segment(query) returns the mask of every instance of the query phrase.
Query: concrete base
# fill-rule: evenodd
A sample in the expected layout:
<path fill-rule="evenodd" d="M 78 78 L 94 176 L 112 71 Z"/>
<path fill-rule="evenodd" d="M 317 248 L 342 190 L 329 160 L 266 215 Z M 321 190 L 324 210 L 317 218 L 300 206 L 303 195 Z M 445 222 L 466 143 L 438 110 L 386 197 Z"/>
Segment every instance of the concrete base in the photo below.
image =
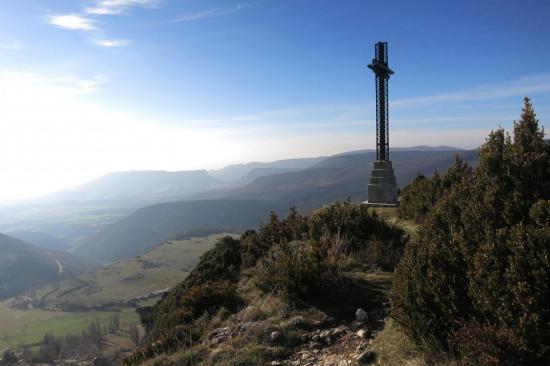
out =
<path fill-rule="evenodd" d="M 373 167 L 369 181 L 368 188 L 368 199 L 367 203 L 370 205 L 398 205 L 397 194 L 397 185 L 391 161 L 373 161 Z"/>

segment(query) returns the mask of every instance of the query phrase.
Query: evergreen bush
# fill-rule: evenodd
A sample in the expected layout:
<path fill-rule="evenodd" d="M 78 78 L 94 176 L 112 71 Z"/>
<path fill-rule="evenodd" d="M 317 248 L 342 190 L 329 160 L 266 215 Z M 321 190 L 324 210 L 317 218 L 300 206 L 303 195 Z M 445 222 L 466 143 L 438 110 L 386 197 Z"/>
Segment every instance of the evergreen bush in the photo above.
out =
<path fill-rule="evenodd" d="M 462 179 L 438 200 L 419 229 L 418 237 L 407 246 L 402 260 L 396 269 L 391 296 L 394 317 L 419 344 L 426 343 L 426 337 L 431 338 L 430 342 L 439 341 L 442 348 L 452 347 L 452 336 L 462 324 L 474 321 L 490 326 L 499 334 L 507 334 L 507 353 L 525 355 L 521 362 L 525 364 L 549 364 L 550 359 L 550 228 L 548 216 L 550 192 L 550 147 L 543 142 L 544 133 L 537 120 L 530 101 L 526 98 L 521 118 L 514 126 L 514 140 L 501 129 L 491 133 L 480 150 L 480 163 L 473 173 Z"/>

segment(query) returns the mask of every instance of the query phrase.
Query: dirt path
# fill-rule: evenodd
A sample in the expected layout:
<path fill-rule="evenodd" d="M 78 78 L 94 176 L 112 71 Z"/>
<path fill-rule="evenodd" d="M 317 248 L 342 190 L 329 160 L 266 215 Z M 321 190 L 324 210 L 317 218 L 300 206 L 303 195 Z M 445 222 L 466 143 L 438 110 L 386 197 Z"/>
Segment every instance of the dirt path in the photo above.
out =
<path fill-rule="evenodd" d="M 56 262 L 58 266 L 58 274 L 62 274 L 63 272 L 63 267 L 60 261 L 56 258 L 53 259 L 56 261 Z"/>

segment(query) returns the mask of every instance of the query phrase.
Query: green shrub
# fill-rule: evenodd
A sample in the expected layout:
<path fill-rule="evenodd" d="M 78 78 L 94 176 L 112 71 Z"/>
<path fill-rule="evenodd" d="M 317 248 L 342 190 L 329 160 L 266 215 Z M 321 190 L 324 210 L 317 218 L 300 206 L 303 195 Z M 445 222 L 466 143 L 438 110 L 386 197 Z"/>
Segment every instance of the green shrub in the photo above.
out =
<path fill-rule="evenodd" d="M 460 357 L 460 366 L 513 366 L 527 362 L 524 353 L 512 343 L 509 336 L 491 324 L 483 324 L 473 321 L 464 323 L 451 335 L 450 341 L 453 351 Z"/>
<path fill-rule="evenodd" d="M 313 214 L 308 221 L 309 237 L 316 242 L 329 247 L 323 249 L 326 251 L 338 244 L 345 247 L 340 250 L 346 250 L 348 254 L 361 251 L 372 254 L 367 260 L 372 266 L 392 270 L 401 258 L 407 239 L 404 232 L 400 229 L 382 220 L 375 215 L 370 213 L 366 205 L 343 202 L 324 207 Z"/>
<path fill-rule="evenodd" d="M 440 198 L 446 194 L 453 187 L 461 182 L 465 178 L 471 176 L 472 170 L 457 154 L 455 160 L 455 164 L 448 169 L 447 173 L 441 175 L 437 172 L 430 178 L 420 175 L 417 177 L 400 192 L 400 203 L 398 211 L 400 217 L 406 219 L 412 220 L 418 223 L 422 222 Z"/>
<path fill-rule="evenodd" d="M 233 309 L 239 301 L 235 294 L 235 284 L 240 272 L 241 260 L 240 242 L 230 237 L 226 237 L 217 242 L 215 247 L 207 252 L 201 257 L 199 262 L 184 281 L 169 291 L 167 295 L 155 305 L 153 316 L 153 331 L 147 337 L 153 339 L 158 337 L 179 325 L 190 322 L 205 312 L 213 313 L 216 306 L 227 306 Z"/>
<path fill-rule="evenodd" d="M 210 281 L 221 281 L 226 280 L 233 281 L 238 278 L 242 261 L 241 254 L 240 241 L 226 236 L 217 242 L 214 248 L 202 255 L 198 263 L 184 281 L 184 285 L 188 287 L 198 285 Z"/>
<path fill-rule="evenodd" d="M 246 231 L 239 240 L 228 237 L 221 239 L 214 248 L 205 253 L 186 279 L 167 293 L 154 307 L 142 349 L 127 358 L 125 364 L 136 364 L 162 353 L 172 352 L 183 346 L 192 345 L 200 339 L 204 327 L 201 322 L 204 317 L 210 317 L 222 309 L 230 313 L 235 312 L 244 305 L 236 293 L 244 268 L 248 273 L 257 274 L 256 283 L 261 290 L 268 292 L 276 291 L 287 295 L 289 299 L 303 302 L 324 300 L 329 302 L 350 295 L 352 307 L 359 301 L 364 304 L 364 294 L 359 294 L 353 283 L 344 283 L 339 273 L 340 262 L 355 253 L 362 253 L 356 258 L 366 258 L 365 262 L 374 267 L 393 268 L 401 255 L 406 239 L 402 231 L 369 214 L 366 207 L 345 202 L 325 207 L 310 217 L 302 216 L 296 209 L 291 208 L 286 218 L 280 220 L 273 212 L 258 232 Z"/>
<path fill-rule="evenodd" d="M 241 246 L 241 258 L 243 266 L 247 268 L 255 266 L 258 259 L 264 256 L 269 249 L 269 245 L 261 240 L 259 236 L 253 231 L 247 231 L 242 235 L 240 240 Z"/>
<path fill-rule="evenodd" d="M 311 299 L 322 285 L 331 275 L 331 269 L 326 266 L 318 249 L 310 242 L 296 242 L 298 241 L 278 246 L 273 248 L 261 262 L 259 272 L 257 276 L 257 283 L 260 288 L 266 292 L 277 291 L 281 292 L 293 299 Z"/>
<path fill-rule="evenodd" d="M 276 244 L 287 243 L 294 240 L 307 240 L 307 217 L 302 216 L 294 207 L 291 207 L 285 219 L 281 221 L 275 213 L 271 212 L 270 216 L 267 222 L 262 225 L 259 235 L 261 242 L 269 246 Z"/>
<path fill-rule="evenodd" d="M 8 350 L 4 352 L 1 360 L 0 361 L 0 366 L 12 366 L 17 364 L 18 360 L 14 353 L 11 351 Z"/>
<path fill-rule="evenodd" d="M 491 133 L 480 151 L 480 163 L 471 176 L 452 187 L 435 205 L 419 229 L 417 238 L 407 246 L 402 260 L 396 269 L 391 296 L 394 317 L 420 345 L 428 335 L 445 347 L 461 323 L 475 321 L 490 325 L 500 334 L 506 334 L 510 343 L 526 354 L 533 364 L 550 363 L 550 228 L 547 217 L 550 194 L 550 147 L 543 142 L 544 133 L 538 126 L 531 104 L 526 100 L 521 120 L 514 125 L 514 141 L 501 130 Z"/>

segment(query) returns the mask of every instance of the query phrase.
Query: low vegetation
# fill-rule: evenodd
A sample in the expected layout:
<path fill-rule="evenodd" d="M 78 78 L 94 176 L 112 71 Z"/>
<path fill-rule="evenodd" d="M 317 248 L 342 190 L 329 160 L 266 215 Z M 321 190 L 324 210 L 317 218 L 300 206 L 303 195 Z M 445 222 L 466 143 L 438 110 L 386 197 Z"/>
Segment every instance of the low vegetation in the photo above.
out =
<path fill-rule="evenodd" d="M 347 201 L 325 206 L 306 217 L 293 208 L 283 220 L 273 212 L 258 231 L 247 231 L 240 236 L 222 236 L 200 259 L 188 276 L 164 295 L 154 306 L 138 309 L 146 333 L 142 340 L 138 330 L 128 331 L 131 337 L 140 347 L 123 359 L 124 365 L 225 365 L 229 366 L 337 364 L 426 365 L 449 366 L 548 365 L 550 358 L 550 150 L 530 102 L 525 98 L 525 106 L 511 137 L 501 129 L 491 133 L 479 151 L 479 165 L 471 167 L 458 157 L 448 171 L 428 177 L 420 176 L 402 190 L 398 219 L 390 209 L 376 210 Z M 117 332 L 119 320 L 111 317 L 105 326 L 92 321 L 81 336 L 62 341 L 98 343 L 109 333 Z M 48 333 L 36 353 L 41 360 L 52 360 L 60 350 L 60 338 Z M 146 275 L 135 273 L 124 278 L 129 283 L 142 280 Z M 153 262 L 140 258 L 147 269 L 156 267 Z M 6 352 L 3 359 L 13 360 L 14 354 Z"/>
<path fill-rule="evenodd" d="M 327 206 L 307 218 L 292 208 L 283 221 L 274 213 L 258 232 L 248 231 L 239 239 L 227 238 L 220 240 L 212 250 L 206 253 L 188 277 L 152 309 L 152 314 L 144 321 L 149 330 L 144 347 L 126 359 L 125 364 L 136 364 L 167 354 L 177 352 L 180 364 L 194 364 L 208 356 L 200 345 L 211 330 L 229 318 L 263 319 L 273 325 L 254 330 L 254 341 L 244 342 L 243 347 L 215 360 L 209 360 L 214 364 L 261 364 L 268 360 L 285 355 L 292 346 L 300 343 L 298 338 L 300 326 L 283 323 L 289 321 L 288 316 L 302 311 L 311 312 L 322 318 L 328 313 L 344 312 L 351 315 L 358 304 L 367 304 L 375 298 L 366 299 L 370 292 L 360 290 L 357 280 L 346 275 L 352 268 L 391 269 L 398 263 L 408 237 L 401 229 L 387 224 L 364 206 L 345 202 Z M 286 346 L 269 344 L 269 333 L 271 327 L 284 330 Z M 267 310 L 266 301 L 276 301 L 278 309 Z M 346 296 L 348 303 L 346 307 L 340 306 L 340 296 Z"/>
<path fill-rule="evenodd" d="M 335 346 L 328 339 L 324 346 L 341 355 L 355 354 L 353 360 L 389 365 L 544 365 L 550 363 L 550 286 L 550 149 L 527 98 L 521 119 L 515 123 L 513 138 L 500 129 L 491 133 L 481 148 L 479 165 L 472 169 L 458 157 L 448 172 L 428 178 L 420 177 L 403 189 L 399 217 L 415 224 L 406 226 L 415 232 L 409 243 L 408 235 L 364 206 L 344 202 L 327 206 L 306 217 L 294 210 L 282 221 L 274 213 L 258 232 L 248 231 L 238 239 L 224 238 L 201 261 L 186 280 L 176 287 L 142 319 L 149 329 L 144 346 L 125 359 L 125 364 L 256 365 L 275 360 L 286 360 L 282 364 L 302 364 L 303 359 L 317 359 L 304 345 L 304 339 L 316 339 L 310 331 L 330 322 L 344 324 L 359 304 L 378 320 L 370 324 L 375 339 L 368 344 L 369 352 L 359 355 L 350 349 L 357 338 L 345 338 Z M 391 282 L 391 318 L 385 318 L 379 290 Z M 377 282 L 377 270 L 394 271 L 393 281 Z M 309 341 L 309 347 L 315 347 L 316 341 Z"/>
<path fill-rule="evenodd" d="M 436 171 L 431 178 L 427 178 L 423 175 L 417 176 L 412 183 L 404 187 L 400 194 L 399 216 L 404 219 L 408 219 L 420 224 L 432 210 L 434 206 L 439 200 L 464 179 L 470 177 L 473 171 L 463 159 L 457 154 L 455 158 L 455 163 L 448 170 L 445 174 L 441 174 Z"/>
<path fill-rule="evenodd" d="M 407 246 L 403 259 L 396 269 L 392 294 L 393 317 L 419 345 L 455 354 L 463 365 L 543 365 L 550 363 L 550 185 L 550 147 L 543 141 L 544 133 L 539 125 L 530 102 L 527 98 L 520 120 L 515 123 L 513 138 L 500 129 L 491 133 L 480 150 L 480 165 L 471 172 L 459 162 L 450 171 L 448 176 L 420 179 L 403 192 L 409 197 L 403 201 L 402 213 L 416 219 L 424 217 L 416 238 Z M 412 193 L 426 189 L 428 197 Z M 444 190 L 440 190 L 444 181 L 450 182 Z"/>

